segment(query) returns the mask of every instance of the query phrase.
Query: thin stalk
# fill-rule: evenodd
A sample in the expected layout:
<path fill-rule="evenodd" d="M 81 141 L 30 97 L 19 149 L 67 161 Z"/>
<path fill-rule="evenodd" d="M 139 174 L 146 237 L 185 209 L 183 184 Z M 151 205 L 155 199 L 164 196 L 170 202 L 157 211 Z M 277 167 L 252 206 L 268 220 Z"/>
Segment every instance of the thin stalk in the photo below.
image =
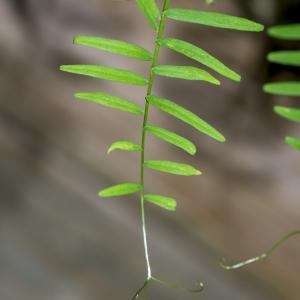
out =
<path fill-rule="evenodd" d="M 151 266 L 150 264 L 148 246 L 147 241 L 147 237 L 145 221 L 145 215 L 144 194 L 144 190 L 145 186 L 144 181 L 144 172 L 145 152 L 146 132 L 145 127 L 147 126 L 149 110 L 149 103 L 145 97 L 146 101 L 144 111 L 144 116 L 142 132 L 141 145 L 140 181 L 141 187 L 141 216 L 143 236 L 145 255 L 147 267 L 147 278 L 148 280 L 152 278 Z M 151 95 L 153 88 L 155 76 L 153 69 L 157 65 L 160 48 L 160 44 L 158 42 L 163 36 L 166 20 L 165 11 L 169 8 L 170 4 L 170 0 L 164 0 L 163 8 L 162 10 L 162 14 L 155 42 L 156 43 L 155 50 L 153 56 L 147 92 L 146 97 Z"/>
<path fill-rule="evenodd" d="M 242 267 L 259 261 L 265 259 L 273 253 L 279 247 L 287 240 L 292 237 L 296 235 L 300 235 L 300 230 L 296 230 L 289 233 L 276 242 L 272 247 L 260 255 L 246 260 L 232 265 L 228 265 L 227 266 L 226 261 L 223 257 L 220 262 L 220 266 L 224 269 L 229 270 L 237 269 Z"/>

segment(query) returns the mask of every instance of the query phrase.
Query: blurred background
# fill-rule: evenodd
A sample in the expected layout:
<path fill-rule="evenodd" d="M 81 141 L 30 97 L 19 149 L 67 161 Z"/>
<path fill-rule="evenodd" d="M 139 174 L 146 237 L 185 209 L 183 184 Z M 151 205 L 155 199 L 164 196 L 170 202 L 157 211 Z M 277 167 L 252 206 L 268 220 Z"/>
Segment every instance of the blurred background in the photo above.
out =
<path fill-rule="evenodd" d="M 146 76 L 149 70 L 148 64 L 86 48 L 72 45 L 73 35 L 95 35 L 130 41 L 152 50 L 154 34 L 132 0 L 0 0 L 0 156 L 0 186 L 1 190 L 0 211 L 0 300 L 70 300 L 129 299 L 145 279 L 145 266 L 139 212 L 139 198 L 134 196 L 105 200 L 97 197 L 97 192 L 104 187 L 121 182 L 139 180 L 139 154 L 116 152 L 106 156 L 107 147 L 114 141 L 127 139 L 139 142 L 142 121 L 140 117 L 73 99 L 73 92 L 104 91 L 143 104 L 146 89 L 61 73 L 57 70 L 60 64 L 93 63 L 122 68 L 128 68 Z M 178 204 L 177 213 L 169 213 L 151 205 L 146 206 L 146 218 L 149 237 L 150 257 L 154 274 L 163 279 L 191 286 L 198 279 L 205 283 L 205 291 L 199 295 L 183 294 L 152 283 L 148 299 L 298 300 L 300 295 L 299 274 L 299 237 L 292 238 L 269 259 L 233 272 L 224 271 L 218 267 L 219 258 L 226 257 L 231 262 L 258 255 L 288 231 L 300 227 L 299 177 L 300 167 L 300 155 L 285 145 L 283 139 L 286 134 L 299 136 L 299 127 L 273 114 L 272 107 L 275 103 L 297 106 L 297 99 L 274 97 L 263 94 L 261 87 L 264 82 L 281 79 L 299 79 L 299 70 L 268 65 L 265 58 L 267 52 L 276 49 L 299 49 L 299 43 L 277 41 L 267 38 L 264 33 L 245 33 L 216 29 L 169 21 L 166 30 L 166 35 L 184 39 L 194 43 L 213 54 L 242 75 L 243 79 L 240 85 L 220 77 L 223 86 L 217 87 L 201 82 L 196 83 L 163 78 L 155 81 L 155 93 L 173 100 L 190 109 L 221 130 L 227 138 L 227 143 L 220 144 L 197 132 L 190 127 L 154 109 L 150 109 L 150 122 L 172 130 L 194 141 L 198 148 L 197 156 L 191 157 L 172 146 L 149 135 L 147 140 L 146 155 L 148 159 L 164 159 L 189 163 L 202 170 L 204 174 L 200 177 L 179 177 L 151 171 L 146 172 L 146 190 L 176 197 Z M 300 0 L 216 0 L 214 5 L 208 8 L 199 0 L 172 0 L 174 6 L 213 10 L 250 18 L 266 25 L 300 22 Z M 188 65 L 195 63 L 171 51 L 161 50 L 160 63 Z"/>

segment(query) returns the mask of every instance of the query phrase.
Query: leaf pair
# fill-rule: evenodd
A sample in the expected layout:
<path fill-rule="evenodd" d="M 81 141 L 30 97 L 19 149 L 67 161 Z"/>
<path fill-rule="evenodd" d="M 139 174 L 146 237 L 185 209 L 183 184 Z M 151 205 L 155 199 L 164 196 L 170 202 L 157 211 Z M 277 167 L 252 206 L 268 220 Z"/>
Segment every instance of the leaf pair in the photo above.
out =
<path fill-rule="evenodd" d="M 124 184 L 120 184 L 109 187 L 99 192 L 99 196 L 104 197 L 109 197 L 122 196 L 130 194 L 133 194 L 141 191 L 142 187 L 140 184 L 136 183 L 122 183 Z M 172 198 L 154 194 L 146 194 L 145 196 L 144 194 L 144 199 L 149 202 L 171 211 L 175 211 L 176 209 L 176 204 L 177 206 L 176 200 Z"/>

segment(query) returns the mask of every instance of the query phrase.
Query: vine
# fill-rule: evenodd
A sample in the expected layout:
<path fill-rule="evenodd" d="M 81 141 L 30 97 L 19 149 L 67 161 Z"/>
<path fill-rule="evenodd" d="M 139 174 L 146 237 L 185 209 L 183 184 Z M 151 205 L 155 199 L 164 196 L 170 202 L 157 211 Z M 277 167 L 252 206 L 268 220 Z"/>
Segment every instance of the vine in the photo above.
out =
<path fill-rule="evenodd" d="M 265 259 L 290 238 L 300 234 L 300 229 L 289 233 L 284 236 L 278 241 L 267 251 L 258 256 L 230 265 L 226 264 L 226 260 L 223 258 L 220 262 L 221 267 L 227 270 L 237 269 L 245 266 Z M 277 82 L 267 83 L 263 86 L 263 90 L 268 94 L 286 96 L 300 96 L 300 81 L 290 82 Z M 277 51 L 269 53 L 267 57 L 269 62 L 287 66 L 300 67 L 300 50 L 290 50 L 288 51 Z M 269 36 L 280 39 L 300 41 L 300 24 L 289 24 L 287 25 L 272 26 L 268 31 Z M 293 108 L 282 106 L 274 106 L 274 112 L 282 117 L 292 121 L 300 123 L 300 109 Z M 300 141 L 298 138 L 288 136 L 284 139 L 287 145 L 300 152 Z"/>
<path fill-rule="evenodd" d="M 154 81 L 155 75 L 188 80 L 204 81 L 216 85 L 220 85 L 220 81 L 208 72 L 200 68 L 188 66 L 158 65 L 159 52 L 161 47 L 167 48 L 183 55 L 205 66 L 215 72 L 234 81 L 241 81 L 240 75 L 227 67 L 215 57 L 197 46 L 185 41 L 164 36 L 164 30 L 167 19 L 197 24 L 219 28 L 258 32 L 264 30 L 262 25 L 246 19 L 219 13 L 180 8 L 170 8 L 171 0 L 164 0 L 161 12 L 155 0 L 135 0 L 138 6 L 156 32 L 155 45 L 153 53 L 137 45 L 128 42 L 97 37 L 80 36 L 74 37 L 74 44 L 91 47 L 112 53 L 151 62 L 151 66 L 148 79 L 141 76 L 131 71 L 96 65 L 64 65 L 60 67 L 61 71 L 129 84 L 147 87 L 144 108 L 127 100 L 103 92 L 93 93 L 78 93 L 74 96 L 79 99 L 88 101 L 143 116 L 143 124 L 141 132 L 141 140 L 140 144 L 130 141 L 116 141 L 108 148 L 108 153 L 117 150 L 140 152 L 140 181 L 123 183 L 109 187 L 99 192 L 99 196 L 106 197 L 121 196 L 136 193 L 140 194 L 142 232 L 147 272 L 147 277 L 140 289 L 135 294 L 132 299 L 136 299 L 145 292 L 146 298 L 148 285 L 152 281 L 180 291 L 191 292 L 202 292 L 203 284 L 197 281 L 195 289 L 187 288 L 161 280 L 153 275 L 150 262 L 145 219 L 145 201 L 149 202 L 171 211 L 176 210 L 176 202 L 175 198 L 154 194 L 145 194 L 145 168 L 177 175 L 187 176 L 200 175 L 201 171 L 187 164 L 161 160 L 145 160 L 145 147 L 147 132 L 159 138 L 178 147 L 192 155 L 196 154 L 196 147 L 192 142 L 181 136 L 168 130 L 148 123 L 149 109 L 150 105 L 188 124 L 197 130 L 220 142 L 225 142 L 225 137 L 217 130 L 192 112 L 170 100 L 153 95 Z M 213 2 L 210 0 L 206 0 L 207 4 Z"/>

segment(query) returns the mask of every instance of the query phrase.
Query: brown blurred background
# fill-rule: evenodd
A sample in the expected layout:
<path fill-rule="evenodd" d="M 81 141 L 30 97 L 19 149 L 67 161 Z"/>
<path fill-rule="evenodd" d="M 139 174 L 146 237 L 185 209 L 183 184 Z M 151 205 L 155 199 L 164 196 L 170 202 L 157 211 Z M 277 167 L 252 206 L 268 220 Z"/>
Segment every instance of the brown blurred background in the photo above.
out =
<path fill-rule="evenodd" d="M 145 266 L 140 225 L 138 198 L 134 196 L 108 200 L 98 199 L 97 192 L 103 187 L 125 181 L 138 180 L 139 154 L 116 152 L 106 156 L 107 147 L 115 140 L 130 139 L 139 142 L 141 126 L 141 118 L 88 103 L 83 103 L 73 100 L 73 92 L 104 91 L 144 104 L 145 89 L 60 73 L 58 69 L 59 64 L 93 63 L 134 70 L 141 74 L 147 74 L 149 65 L 87 48 L 72 45 L 72 37 L 77 34 L 94 35 L 126 40 L 140 44 L 149 49 L 153 49 L 153 33 L 133 1 L 91 0 L 0 0 L 0 125 L 0 185 L 1 189 L 0 214 L 0 300 L 69 300 L 129 299 L 145 278 Z M 146 173 L 147 190 L 176 197 L 178 201 L 177 213 L 169 213 L 147 204 L 146 215 L 149 235 L 150 257 L 155 275 L 164 279 L 188 285 L 200 278 L 206 285 L 205 292 L 200 295 L 183 294 L 155 285 L 151 286 L 149 299 L 300 300 L 300 281 L 299 238 L 291 239 L 270 258 L 265 261 L 234 272 L 226 272 L 218 267 L 219 258 L 225 256 L 232 262 L 258 254 L 289 230 L 300 227 L 299 175 L 300 169 L 300 155 L 283 144 L 285 134 L 297 134 L 300 128 L 272 114 L 272 107 L 276 102 L 297 106 L 297 100 L 274 98 L 263 94 L 261 87 L 264 82 L 281 78 L 300 79 L 296 69 L 270 66 L 265 61 L 266 52 L 276 49 L 299 49 L 299 44 L 271 40 L 264 34 L 245 33 L 215 29 L 169 21 L 166 35 L 191 41 L 212 53 L 243 76 L 241 85 L 222 78 L 222 87 L 216 87 L 203 83 L 188 82 L 161 78 L 155 82 L 155 94 L 170 98 L 192 110 L 222 131 L 227 138 L 227 144 L 219 144 L 180 122 L 154 109 L 150 110 L 150 122 L 163 126 L 187 137 L 196 143 L 199 153 L 193 158 L 168 144 L 148 136 L 146 158 L 165 159 L 190 163 L 205 172 L 201 177 L 183 178 L 150 171 Z M 214 10 L 250 18 L 268 25 L 300 21 L 300 0 L 217 0 L 215 5 L 208 9 L 200 0 L 173 0 L 174 6 L 180 6 Z M 160 61 L 166 64 L 193 64 L 193 62 L 168 50 L 162 50 Z"/>

